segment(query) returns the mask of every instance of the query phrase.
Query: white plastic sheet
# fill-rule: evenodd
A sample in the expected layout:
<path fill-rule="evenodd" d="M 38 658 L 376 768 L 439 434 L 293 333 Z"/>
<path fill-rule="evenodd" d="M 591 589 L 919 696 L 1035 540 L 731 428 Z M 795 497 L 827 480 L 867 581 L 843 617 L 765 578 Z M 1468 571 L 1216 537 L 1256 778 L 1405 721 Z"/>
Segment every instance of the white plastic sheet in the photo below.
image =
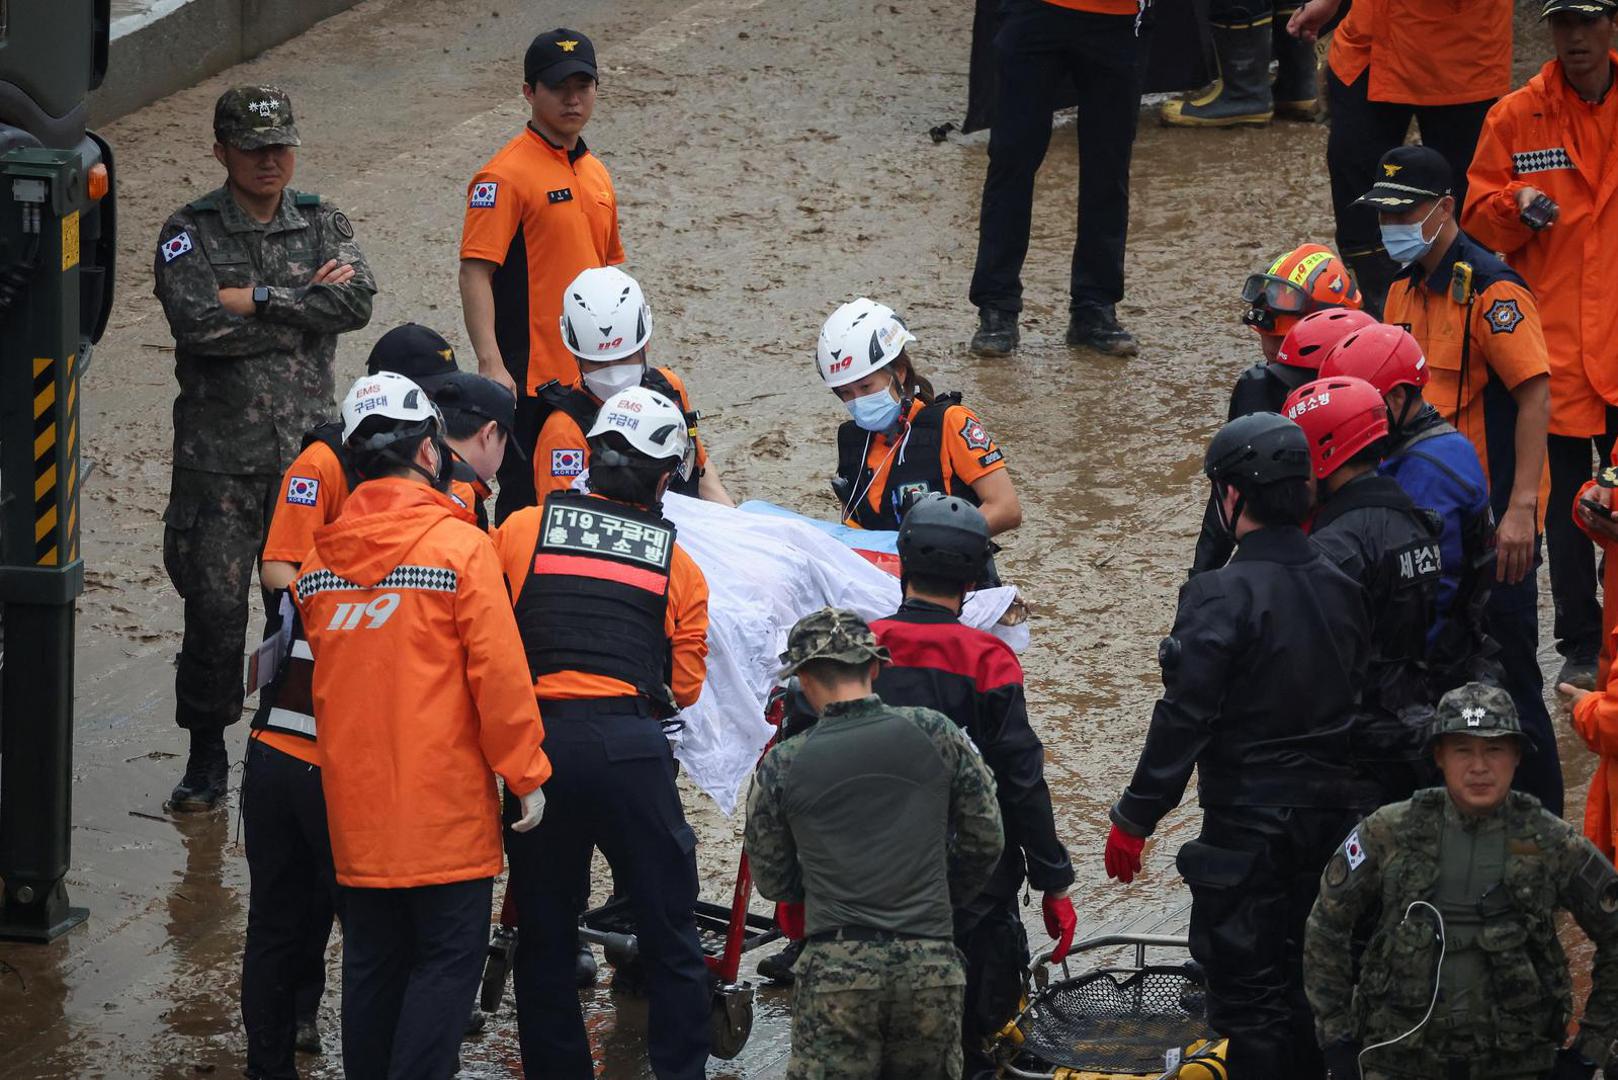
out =
<path fill-rule="evenodd" d="M 901 600 L 898 581 L 807 519 L 772 506 L 743 510 L 671 494 L 665 497 L 664 513 L 678 528 L 678 541 L 703 570 L 710 590 L 707 679 L 700 700 L 681 714 L 686 726 L 677 738 L 675 754 L 692 780 L 728 815 L 735 809 L 742 788 L 773 730 L 763 719 L 764 703 L 773 685 L 788 630 L 804 614 L 828 605 L 852 609 L 871 620 L 893 614 Z M 1003 632 L 995 624 L 1016 596 L 1011 587 L 977 591 L 969 597 L 962 617 L 967 624 Z M 1004 635 L 1019 652 L 1027 643 L 1025 625 Z M 869 534 L 872 550 L 892 550 L 891 535 Z"/>

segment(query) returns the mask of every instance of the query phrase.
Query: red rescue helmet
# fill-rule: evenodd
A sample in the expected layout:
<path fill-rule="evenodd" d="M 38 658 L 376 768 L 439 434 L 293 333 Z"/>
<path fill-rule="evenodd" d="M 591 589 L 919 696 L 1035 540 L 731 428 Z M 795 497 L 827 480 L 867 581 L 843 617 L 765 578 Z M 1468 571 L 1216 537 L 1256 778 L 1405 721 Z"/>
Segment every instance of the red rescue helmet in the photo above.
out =
<path fill-rule="evenodd" d="M 1300 319 L 1286 335 L 1275 357 L 1275 362 L 1307 370 L 1319 370 L 1323 361 L 1334 345 L 1354 331 L 1378 324 L 1372 315 L 1360 310 L 1345 308 L 1333 308 L 1312 312 Z"/>
<path fill-rule="evenodd" d="M 1308 442 L 1312 467 L 1317 480 L 1326 478 L 1363 449 L 1389 434 L 1388 412 L 1381 394 L 1365 380 L 1351 377 L 1319 378 L 1294 390 L 1286 400 L 1282 413 L 1303 429 Z"/>
<path fill-rule="evenodd" d="M 1430 380 L 1430 371 L 1419 343 L 1404 329 L 1395 325 L 1378 324 L 1354 332 L 1341 339 L 1329 352 L 1319 369 L 1322 377 L 1353 377 L 1367 382 L 1385 396 L 1398 386 L 1407 385 L 1420 390 Z"/>
<path fill-rule="evenodd" d="M 1363 305 L 1362 297 L 1346 266 L 1325 246 L 1311 243 L 1302 245 L 1278 258 L 1262 273 L 1250 275 L 1244 284 L 1240 299 L 1249 306 L 1242 321 L 1263 335 L 1284 336 L 1306 314 L 1322 309 L 1337 308 L 1360 309 Z"/>

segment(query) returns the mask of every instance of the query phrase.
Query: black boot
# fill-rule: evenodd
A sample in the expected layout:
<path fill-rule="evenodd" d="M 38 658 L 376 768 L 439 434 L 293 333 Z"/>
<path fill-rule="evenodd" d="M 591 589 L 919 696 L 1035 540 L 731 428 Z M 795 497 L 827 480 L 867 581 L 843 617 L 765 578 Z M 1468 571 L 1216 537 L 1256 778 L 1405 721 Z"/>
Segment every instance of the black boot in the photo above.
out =
<path fill-rule="evenodd" d="M 577 987 L 581 989 L 590 987 L 596 984 L 598 976 L 598 966 L 591 948 L 587 942 L 580 940 L 578 944 L 578 950 L 575 963 L 575 979 Z"/>
<path fill-rule="evenodd" d="M 1066 335 L 1066 342 L 1069 347 L 1086 348 L 1114 357 L 1132 357 L 1138 353 L 1138 345 L 1133 336 L 1118 323 L 1112 305 L 1077 305 L 1072 306 L 1070 321 Z"/>
<path fill-rule="evenodd" d="M 971 340 L 970 351 L 976 355 L 997 357 L 1008 355 L 1018 347 L 1020 339 L 1017 313 L 984 306 L 979 312 L 979 328 Z"/>
<path fill-rule="evenodd" d="M 228 758 L 222 730 L 192 730 L 191 745 L 185 772 L 180 782 L 171 793 L 170 809 L 179 812 L 197 812 L 212 810 L 227 795 Z"/>
<path fill-rule="evenodd" d="M 297 1019 L 295 1033 L 295 1048 L 297 1052 L 314 1055 L 323 1055 L 323 1043 L 316 1016 Z"/>
<path fill-rule="evenodd" d="M 1268 124 L 1274 112 L 1268 73 L 1271 49 L 1271 26 L 1264 24 L 1234 28 L 1215 25 L 1211 28 L 1219 64 L 1219 78 L 1207 89 L 1195 95 L 1165 103 L 1160 112 L 1162 123 L 1173 126 L 1218 127 Z"/>
<path fill-rule="evenodd" d="M 1306 121 L 1318 119 L 1318 55 L 1314 44 L 1304 42 L 1285 31 L 1287 23 L 1296 8 L 1277 10 L 1272 25 L 1272 46 L 1277 65 L 1277 74 L 1273 87 L 1274 110 L 1278 117 Z"/>
<path fill-rule="evenodd" d="M 804 947 L 804 940 L 788 941 L 787 946 L 779 952 L 761 960 L 757 967 L 758 973 L 777 985 L 790 986 L 794 981 L 793 967 Z"/>

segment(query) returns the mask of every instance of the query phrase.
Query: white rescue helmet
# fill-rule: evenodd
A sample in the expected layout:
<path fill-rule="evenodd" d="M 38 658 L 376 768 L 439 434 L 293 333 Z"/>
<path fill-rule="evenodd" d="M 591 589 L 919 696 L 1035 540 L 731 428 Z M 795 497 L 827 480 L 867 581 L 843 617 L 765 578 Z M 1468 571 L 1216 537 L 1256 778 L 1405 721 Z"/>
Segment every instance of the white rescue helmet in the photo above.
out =
<path fill-rule="evenodd" d="M 408 377 L 392 372 L 384 371 L 363 376 L 354 383 L 342 402 L 343 442 L 348 444 L 363 421 L 373 417 L 381 417 L 391 421 L 387 428 L 388 434 L 430 422 L 442 428 L 442 415 L 424 390 Z M 395 440 L 383 439 L 384 444 Z"/>
<path fill-rule="evenodd" d="M 687 418 L 678 405 L 665 396 L 649 388 L 637 386 L 618 393 L 603 404 L 587 436 L 590 440 L 614 432 L 620 434 L 636 452 L 655 461 L 682 466 L 691 449 Z"/>
<path fill-rule="evenodd" d="M 825 321 L 817 345 L 817 362 L 820 374 L 829 387 L 836 388 L 853 382 L 891 363 L 907 344 L 916 341 L 901 318 L 890 308 L 867 298 L 861 297 L 842 305 Z"/>
<path fill-rule="evenodd" d="M 647 344 L 653 331 L 651 315 L 640 285 L 631 277 L 615 266 L 586 268 L 570 284 L 564 292 L 560 325 L 562 338 L 568 350 L 581 359 L 596 362 L 612 362 L 631 356 Z"/>

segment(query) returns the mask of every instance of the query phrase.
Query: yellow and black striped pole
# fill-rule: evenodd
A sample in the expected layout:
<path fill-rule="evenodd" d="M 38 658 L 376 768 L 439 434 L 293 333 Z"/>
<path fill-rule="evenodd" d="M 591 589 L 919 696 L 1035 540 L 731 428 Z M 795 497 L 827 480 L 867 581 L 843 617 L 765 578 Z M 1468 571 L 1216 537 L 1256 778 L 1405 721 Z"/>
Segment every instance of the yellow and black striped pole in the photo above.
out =
<path fill-rule="evenodd" d="M 79 379 L 86 335 L 81 308 L 81 223 L 94 202 L 82 152 L 33 148 L 0 155 L 0 595 L 4 656 L 0 672 L 0 897 L 0 937 L 47 942 L 83 920 L 87 912 L 69 905 L 64 882 L 69 864 L 73 714 L 74 606 L 83 586 L 80 535 Z"/>

